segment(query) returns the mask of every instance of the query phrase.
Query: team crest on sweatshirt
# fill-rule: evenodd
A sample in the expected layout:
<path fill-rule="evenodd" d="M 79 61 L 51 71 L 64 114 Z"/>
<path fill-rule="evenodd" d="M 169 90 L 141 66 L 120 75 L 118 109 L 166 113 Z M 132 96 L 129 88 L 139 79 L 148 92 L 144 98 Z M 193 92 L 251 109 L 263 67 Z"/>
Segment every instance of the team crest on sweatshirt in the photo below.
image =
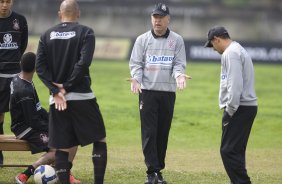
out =
<path fill-rule="evenodd" d="M 168 40 L 167 43 L 169 49 L 175 49 L 176 42 L 174 41 L 176 40 Z"/>
<path fill-rule="evenodd" d="M 13 29 L 15 30 L 19 30 L 20 29 L 19 22 L 16 18 L 13 22 Z"/>

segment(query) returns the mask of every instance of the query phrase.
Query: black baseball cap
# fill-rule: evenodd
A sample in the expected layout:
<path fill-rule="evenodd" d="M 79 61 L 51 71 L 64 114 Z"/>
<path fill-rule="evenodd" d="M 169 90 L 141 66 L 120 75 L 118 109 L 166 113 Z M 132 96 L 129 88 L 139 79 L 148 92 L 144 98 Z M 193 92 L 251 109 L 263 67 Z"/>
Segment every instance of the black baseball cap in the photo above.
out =
<path fill-rule="evenodd" d="M 221 26 L 216 26 L 212 28 L 208 31 L 208 33 L 207 38 L 208 36 L 208 40 L 205 44 L 204 47 L 213 47 L 213 44 L 212 46 L 211 41 L 214 37 L 215 36 L 229 35 L 228 31 L 223 27 Z"/>
<path fill-rule="evenodd" d="M 156 4 L 154 9 L 151 14 L 152 15 L 156 15 L 165 16 L 169 15 L 169 9 L 167 5 L 163 3 L 159 3 L 157 4 Z"/>

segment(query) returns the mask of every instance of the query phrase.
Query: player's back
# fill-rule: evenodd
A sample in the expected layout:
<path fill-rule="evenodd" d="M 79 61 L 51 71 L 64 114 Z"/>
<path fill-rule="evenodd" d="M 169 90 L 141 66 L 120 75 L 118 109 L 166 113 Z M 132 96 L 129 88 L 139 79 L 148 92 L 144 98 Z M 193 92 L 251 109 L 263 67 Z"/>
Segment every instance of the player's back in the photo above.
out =
<path fill-rule="evenodd" d="M 91 63 L 93 56 L 95 45 L 95 40 L 94 33 L 92 29 L 88 27 L 75 22 L 68 22 L 64 23 L 61 23 L 51 28 L 42 35 L 40 41 L 39 50 L 43 50 L 45 58 L 41 58 L 41 55 L 38 55 L 39 59 L 44 59 L 47 63 L 49 71 L 51 74 L 52 81 L 59 83 L 64 83 L 70 80 L 80 79 L 80 85 L 76 82 L 79 86 L 72 90 L 74 92 L 78 92 L 89 91 L 90 85 L 89 67 Z"/>

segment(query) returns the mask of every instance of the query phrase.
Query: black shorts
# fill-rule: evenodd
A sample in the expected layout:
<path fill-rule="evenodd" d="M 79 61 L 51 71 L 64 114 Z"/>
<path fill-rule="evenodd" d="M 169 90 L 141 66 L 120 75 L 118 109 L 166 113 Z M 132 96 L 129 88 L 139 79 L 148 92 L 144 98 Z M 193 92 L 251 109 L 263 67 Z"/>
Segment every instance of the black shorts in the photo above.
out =
<path fill-rule="evenodd" d="M 24 137 L 20 138 L 23 140 L 26 140 L 28 143 L 31 149 L 31 153 L 34 154 L 42 152 L 47 152 L 49 151 L 48 144 L 49 136 L 48 138 L 48 133 L 46 132 L 31 130 L 31 131 L 27 133 Z"/>
<path fill-rule="evenodd" d="M 9 107 L 10 91 L 10 83 L 12 79 L 13 78 L 4 78 L 0 77 L 0 113 L 8 112 L 9 111 Z"/>
<path fill-rule="evenodd" d="M 49 148 L 64 149 L 79 145 L 84 146 L 94 142 L 102 139 L 106 137 L 105 127 L 102 116 L 95 98 L 90 100 L 81 100 L 67 101 L 67 109 L 64 111 L 60 111 L 56 110 L 54 104 L 50 106 L 49 115 Z"/>

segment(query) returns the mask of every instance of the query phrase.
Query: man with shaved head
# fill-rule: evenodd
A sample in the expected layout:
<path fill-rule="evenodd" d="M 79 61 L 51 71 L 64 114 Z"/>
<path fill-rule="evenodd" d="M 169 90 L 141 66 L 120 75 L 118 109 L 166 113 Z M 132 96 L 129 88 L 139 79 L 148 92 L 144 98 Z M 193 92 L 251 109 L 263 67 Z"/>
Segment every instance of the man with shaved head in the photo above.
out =
<path fill-rule="evenodd" d="M 79 13 L 80 12 L 79 7 L 76 1 L 74 0 L 66 0 L 62 2 L 60 7 L 60 11 L 59 14 L 63 14 L 62 13 L 66 16 L 76 16 L 78 12 Z"/>
<path fill-rule="evenodd" d="M 78 4 L 75 0 L 66 0 L 61 3 L 60 9 L 58 13 L 61 23 L 47 30 L 40 38 L 37 55 L 36 70 L 39 77 L 50 90 L 50 97 L 49 138 L 49 147 L 56 148 L 55 164 L 58 177 L 61 184 L 69 184 L 69 174 L 72 164 L 68 157 L 70 150 L 79 145 L 83 146 L 88 145 L 93 143 L 92 159 L 94 168 L 95 184 L 103 184 L 107 161 L 107 157 L 106 134 L 103 119 L 95 96 L 91 89 L 91 80 L 89 72 L 89 68 L 91 64 L 95 47 L 95 37 L 92 29 L 78 23 L 80 12 Z"/>

